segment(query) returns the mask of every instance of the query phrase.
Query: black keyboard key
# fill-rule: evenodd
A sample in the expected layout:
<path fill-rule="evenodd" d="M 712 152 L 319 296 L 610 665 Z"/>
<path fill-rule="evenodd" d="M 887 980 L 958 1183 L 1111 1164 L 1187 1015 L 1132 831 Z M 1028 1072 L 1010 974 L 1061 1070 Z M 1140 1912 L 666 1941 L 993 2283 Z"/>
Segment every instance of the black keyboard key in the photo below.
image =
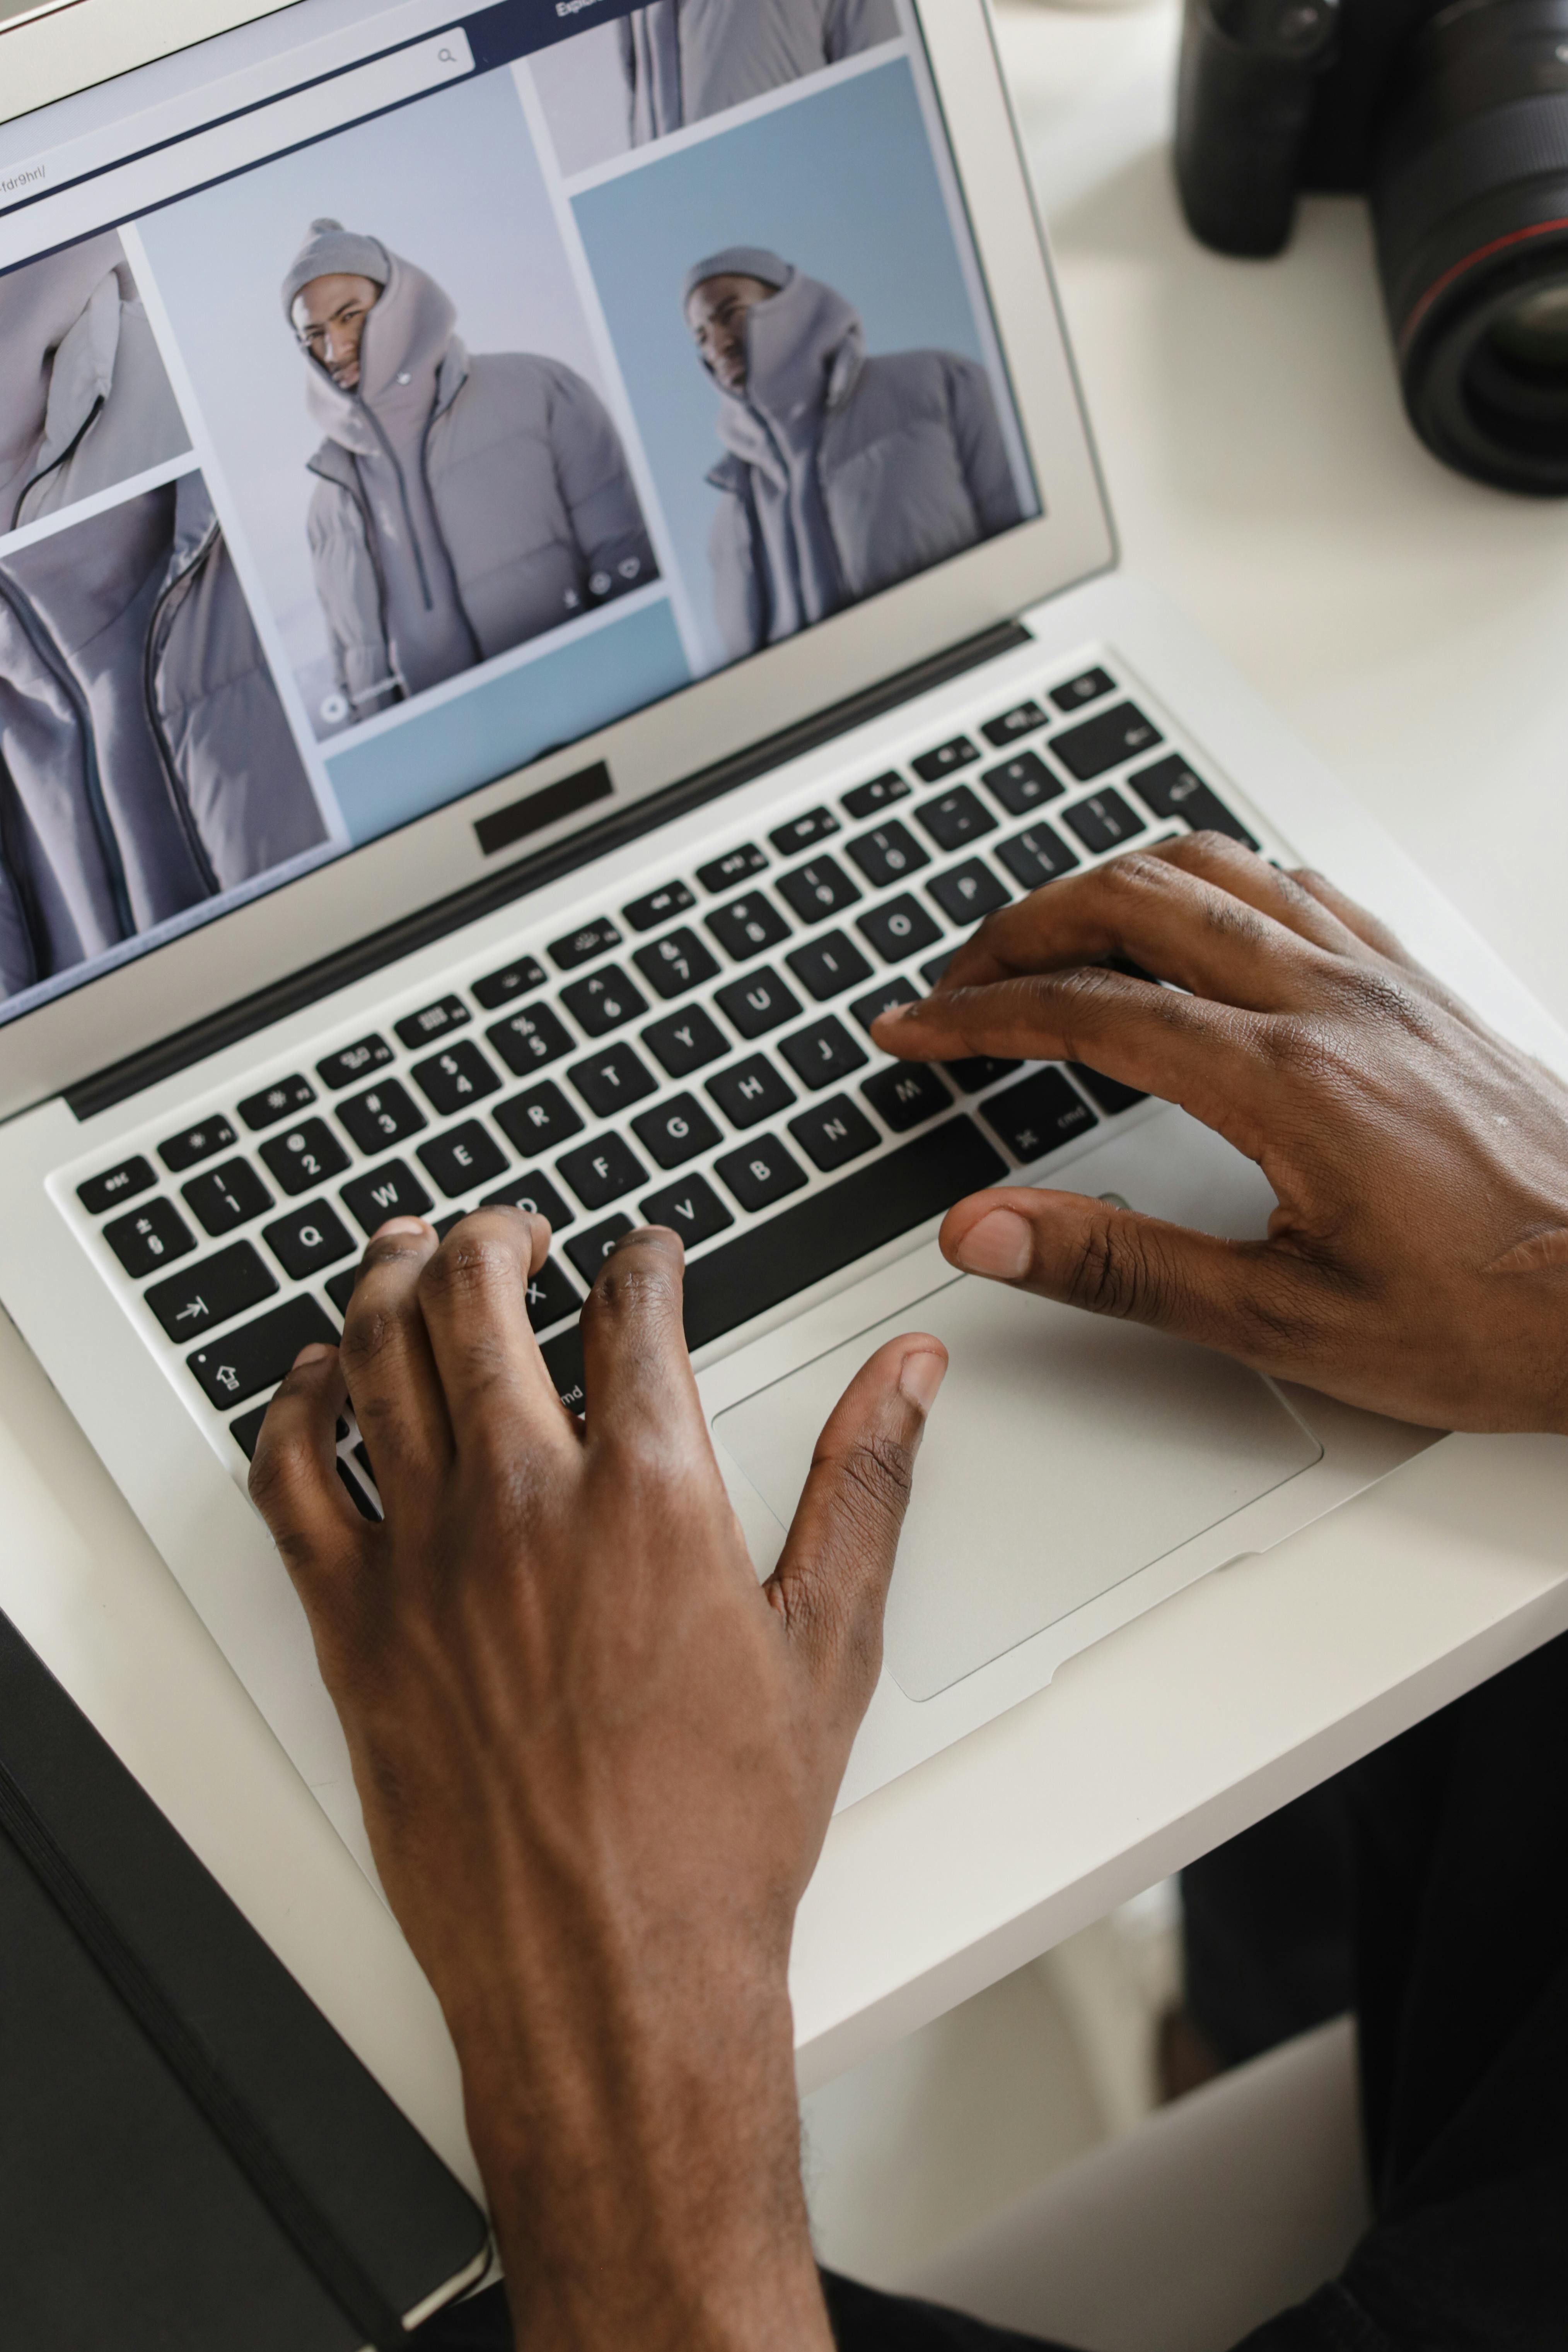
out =
<path fill-rule="evenodd" d="M 1117 848 L 1146 832 L 1145 821 L 1136 814 L 1126 800 L 1112 788 L 1107 788 L 1063 811 L 1063 820 L 1092 855 Z"/>
<path fill-rule="evenodd" d="M 439 1116 L 451 1117 L 498 1090 L 502 1079 L 475 1042 L 466 1040 L 415 1066 L 411 1074 Z"/>
<path fill-rule="evenodd" d="M 646 1198 L 640 1205 L 643 1222 L 668 1228 L 677 1233 L 689 1250 L 710 1239 L 736 1223 L 733 1216 L 701 1176 L 693 1174 Z"/>
<path fill-rule="evenodd" d="M 720 968 L 714 957 L 689 928 L 682 928 L 636 951 L 633 961 L 659 997 L 667 1002 L 676 999 L 715 976 Z"/>
<path fill-rule="evenodd" d="M 624 1213 L 617 1213 L 584 1232 L 567 1245 L 567 1254 L 585 1282 L 591 1286 L 605 1258 L 611 1255 L 616 1242 L 634 1228 L 632 1219 Z"/>
<path fill-rule="evenodd" d="M 482 1207 L 505 1205 L 544 1215 L 556 1234 L 575 1222 L 576 1213 L 555 1186 L 541 1171 L 531 1171 L 516 1177 L 484 1197 Z"/>
<path fill-rule="evenodd" d="M 843 806 L 851 819 L 863 820 L 910 795 L 912 789 L 907 780 L 896 772 L 889 772 L 843 794 Z"/>
<path fill-rule="evenodd" d="M 1097 1118 L 1058 1069 L 1047 1068 L 1035 1072 L 1021 1082 L 988 1097 L 980 1107 L 980 1114 L 1019 1161 L 1028 1164 L 1097 1125 Z"/>
<path fill-rule="evenodd" d="M 321 1118 L 308 1120 L 261 1145 L 261 1156 L 284 1193 L 294 1198 L 345 1171 L 351 1165 L 347 1151 Z"/>
<path fill-rule="evenodd" d="M 728 956 L 737 963 L 781 943 L 790 936 L 788 926 L 771 901 L 759 893 L 752 891 L 705 917 L 706 923 Z"/>
<path fill-rule="evenodd" d="M 1134 704 L 1127 702 L 1052 739 L 1052 752 L 1080 782 L 1088 782 L 1161 741 L 1159 730 Z"/>
<path fill-rule="evenodd" d="M 742 1131 L 789 1108 L 797 1097 L 774 1065 L 763 1055 L 756 1055 L 706 1081 L 708 1090 L 732 1126 Z"/>
<path fill-rule="evenodd" d="M 1148 1099 L 1147 1094 L 1078 1063 L 1068 1066 L 1096 1104 L 1110 1116 L 1119 1114 Z"/>
<path fill-rule="evenodd" d="M 861 1092 L 893 1133 L 904 1133 L 952 1107 L 952 1097 L 932 1069 L 921 1065 L 899 1065 L 879 1072 L 861 1083 Z"/>
<path fill-rule="evenodd" d="M 262 1213 L 273 1205 L 273 1196 L 248 1162 L 237 1159 L 216 1170 L 189 1180 L 182 1188 L 182 1195 L 208 1234 L 215 1238 Z"/>
<path fill-rule="evenodd" d="M 836 859 L 826 856 L 813 860 L 778 879 L 778 889 L 802 924 L 811 925 L 828 919 L 860 900 L 861 892 Z"/>
<path fill-rule="evenodd" d="M 531 1328 L 536 1331 L 546 1330 L 580 1312 L 582 1297 L 552 1256 L 529 1277 L 526 1292 L 526 1304 Z"/>
<path fill-rule="evenodd" d="M 710 1013 L 700 1007 L 691 1007 L 683 1012 L 666 1016 L 641 1032 L 641 1042 L 654 1054 L 669 1076 L 684 1077 L 730 1052 L 728 1040 Z"/>
<path fill-rule="evenodd" d="M 346 1316 L 353 1290 L 358 1278 L 359 1267 L 357 1264 L 329 1279 L 325 1286 L 329 1297 L 341 1315 Z"/>
<path fill-rule="evenodd" d="M 715 1001 L 742 1037 L 750 1040 L 770 1032 L 800 1012 L 799 1001 L 779 975 L 764 968 L 716 992 Z"/>
<path fill-rule="evenodd" d="M 929 912 L 907 893 L 857 919 L 857 926 L 886 963 L 898 963 L 939 941 L 941 935 L 939 927 Z"/>
<path fill-rule="evenodd" d="M 195 1238 L 172 1202 L 161 1198 L 103 1228 L 105 1238 L 129 1276 L 138 1279 L 183 1256 L 196 1246 Z"/>
<path fill-rule="evenodd" d="M 264 1229 L 261 1237 L 292 1279 L 308 1280 L 325 1268 L 337 1264 L 355 1251 L 355 1242 L 333 1209 L 321 1200 L 294 1210 Z"/>
<path fill-rule="evenodd" d="M 848 1009 L 868 1031 L 880 1014 L 900 1005 L 918 1000 L 919 992 L 908 979 L 900 974 L 889 977 L 878 987 L 852 1002 Z"/>
<path fill-rule="evenodd" d="M 473 1016 L 464 1001 L 455 994 L 449 994 L 438 1002 L 396 1022 L 395 1034 L 408 1050 L 416 1050 L 469 1024 Z"/>
<path fill-rule="evenodd" d="M 968 786 L 963 786 L 921 804 L 914 812 L 917 820 L 942 849 L 951 853 L 996 829 L 997 821 Z"/>
<path fill-rule="evenodd" d="M 647 1171 L 622 1138 L 611 1132 L 569 1152 L 557 1162 L 557 1170 L 590 1213 L 597 1210 L 622 1197 L 647 1179 Z"/>
<path fill-rule="evenodd" d="M 153 1166 L 145 1157 L 137 1156 L 99 1175 L 84 1181 L 78 1188 L 78 1197 L 89 1215 L 102 1215 L 123 1201 L 133 1199 L 152 1187 L 157 1179 Z"/>
<path fill-rule="evenodd" d="M 838 833 L 841 828 L 837 819 L 826 807 L 819 807 L 794 818 L 770 833 L 769 839 L 773 849 L 782 858 L 798 855 L 800 851 Z"/>
<path fill-rule="evenodd" d="M 388 1064 L 393 1060 L 393 1049 L 382 1036 L 374 1034 L 322 1059 L 317 1066 L 318 1075 L 330 1091 L 338 1092 Z"/>
<path fill-rule="evenodd" d="M 1006 1175 L 1005 1162 L 968 1118 L 955 1117 L 928 1129 L 871 1164 L 741 1233 L 699 1258 L 689 1269 L 685 1290 L 685 1318 L 689 1346 L 699 1349 L 945 1212 L 956 1200 Z M 837 1108 L 829 1104 L 810 1114 L 820 1119 Z M 861 1114 L 846 1101 L 842 1107 L 868 1128 Z"/>
<path fill-rule="evenodd" d="M 561 991 L 562 999 L 589 1038 L 602 1037 L 647 1010 L 647 1001 L 623 972 L 612 965 L 586 978 L 569 984 Z"/>
<path fill-rule="evenodd" d="M 847 844 L 848 854 L 875 889 L 889 887 L 930 863 L 930 855 L 901 823 L 895 820 Z"/>
<path fill-rule="evenodd" d="M 506 1155 L 491 1135 L 478 1120 L 468 1120 L 418 1149 L 417 1156 L 426 1171 L 444 1196 L 456 1199 L 490 1182 L 506 1171 Z"/>
<path fill-rule="evenodd" d="M 537 1003 L 521 1010 L 488 1030 L 487 1036 L 514 1076 L 522 1076 L 547 1065 L 573 1049 L 574 1040 L 553 1009 L 547 1004 Z"/>
<path fill-rule="evenodd" d="M 742 1148 L 723 1156 L 714 1164 L 717 1173 L 744 1210 L 754 1213 L 771 1206 L 808 1183 L 806 1173 L 777 1138 L 770 1133 L 754 1139 Z"/>
<path fill-rule="evenodd" d="M 646 932 L 679 913 L 688 910 L 697 903 L 695 895 L 685 882 L 678 880 L 637 899 L 622 909 L 625 919 L 637 932 Z"/>
<path fill-rule="evenodd" d="M 394 1160 L 343 1186 L 343 1200 L 366 1234 L 373 1234 L 385 1223 L 395 1217 L 425 1217 L 433 1205 L 431 1197 L 404 1161 Z"/>
<path fill-rule="evenodd" d="M 983 731 L 987 740 L 994 748 L 1003 749 L 1019 738 L 1047 724 L 1047 715 L 1037 701 L 1027 699 L 984 725 Z"/>
<path fill-rule="evenodd" d="M 1061 713 L 1069 714 L 1116 690 L 1114 681 L 1103 668 L 1095 667 L 1052 690 L 1051 700 Z"/>
<path fill-rule="evenodd" d="M 360 1096 L 340 1102 L 337 1114 L 359 1150 L 373 1155 L 423 1130 L 428 1123 L 401 1082 L 391 1079 Z"/>
<path fill-rule="evenodd" d="M 626 1107 L 656 1092 L 658 1081 L 628 1043 L 623 1043 L 572 1067 L 567 1075 L 594 1112 L 601 1118 L 614 1118 Z"/>
<path fill-rule="evenodd" d="M 237 1130 L 226 1118 L 220 1117 L 192 1128 L 163 1143 L 159 1148 L 159 1155 L 171 1172 L 182 1172 L 234 1146 L 237 1140 Z"/>
<path fill-rule="evenodd" d="M 607 919 L 600 919 L 584 925 L 569 936 L 552 944 L 547 950 L 558 969 L 563 971 L 573 971 L 621 945 L 622 935 L 617 927 Z"/>
<path fill-rule="evenodd" d="M 976 1094 L 1022 1067 L 1021 1061 L 984 1055 L 970 1057 L 943 1066 L 946 1073 L 963 1095 Z"/>
<path fill-rule="evenodd" d="M 748 843 L 698 868 L 697 879 L 710 895 L 722 894 L 767 866 L 769 861 L 764 852 L 755 845 Z"/>
<path fill-rule="evenodd" d="M 918 777 L 926 783 L 936 783 L 980 757 L 977 747 L 966 737 L 959 736 L 944 743 L 930 752 L 916 758 L 911 763 Z"/>
<path fill-rule="evenodd" d="M 573 1413 L 581 1414 L 584 1409 L 584 1357 L 580 1330 L 575 1326 L 542 1345 L 542 1353 L 548 1371 L 563 1404 Z"/>
<path fill-rule="evenodd" d="M 1009 892 L 984 861 L 976 857 L 936 877 L 925 886 L 951 922 L 956 925 L 971 924 L 1009 902 Z"/>
<path fill-rule="evenodd" d="M 816 1092 L 864 1066 L 869 1056 L 837 1019 L 830 1015 L 781 1041 L 779 1050 L 805 1087 Z"/>
<path fill-rule="evenodd" d="M 922 982 L 927 990 L 934 990 L 944 977 L 959 949 L 955 947 L 922 963 L 920 968 L 920 975 Z"/>
<path fill-rule="evenodd" d="M 633 1119 L 632 1129 L 660 1168 L 669 1171 L 682 1166 L 721 1141 L 721 1131 L 708 1113 L 690 1094 L 683 1094 Z"/>
<path fill-rule="evenodd" d="M 264 1405 L 237 1418 L 230 1425 L 232 1436 L 247 1460 L 253 1460 L 268 1406 Z"/>
<path fill-rule="evenodd" d="M 494 1116 L 499 1126 L 524 1158 L 552 1150 L 584 1129 L 584 1121 L 554 1082 L 546 1081 L 497 1108 Z"/>
<path fill-rule="evenodd" d="M 244 1312 L 277 1293 L 280 1286 L 249 1241 L 237 1243 L 147 1289 L 146 1300 L 172 1340 L 193 1339 Z"/>
<path fill-rule="evenodd" d="M 1256 853 L 1261 845 L 1256 837 L 1183 759 L 1174 755 L 1132 774 L 1128 780 L 1133 791 L 1156 818 L 1184 821 L 1195 831 L 1215 831 L 1241 842 Z"/>
<path fill-rule="evenodd" d="M 1068 873 L 1079 864 L 1079 857 L 1048 824 L 1041 821 L 998 846 L 996 856 L 1024 890 L 1033 890 Z"/>
<path fill-rule="evenodd" d="M 485 1011 L 496 1011 L 521 995 L 536 991 L 547 983 L 547 974 L 542 965 L 532 955 L 525 955 L 496 972 L 487 975 L 472 983 L 472 994 Z"/>
<path fill-rule="evenodd" d="M 823 1003 L 870 977 L 872 968 L 868 960 L 842 931 L 835 931 L 790 951 L 784 959 L 790 970 L 815 1000 Z"/>
<path fill-rule="evenodd" d="M 252 1132 L 263 1131 L 310 1104 L 316 1099 L 314 1088 L 303 1076 L 295 1075 L 282 1080 L 241 1102 L 238 1107 L 239 1118 Z"/>
<path fill-rule="evenodd" d="M 821 1171 L 830 1172 L 875 1147 L 879 1139 L 862 1111 L 847 1096 L 837 1096 L 790 1121 L 789 1131 Z"/>
<path fill-rule="evenodd" d="M 1068 787 L 1035 751 L 1026 751 L 982 773 L 981 782 L 989 789 L 1011 815 L 1021 815 L 1060 796 Z"/>
<path fill-rule="evenodd" d="M 313 1297 L 297 1297 L 188 1357 L 188 1366 L 213 1404 L 224 1412 L 282 1381 L 303 1348 L 315 1343 L 337 1344 L 338 1329 Z"/>

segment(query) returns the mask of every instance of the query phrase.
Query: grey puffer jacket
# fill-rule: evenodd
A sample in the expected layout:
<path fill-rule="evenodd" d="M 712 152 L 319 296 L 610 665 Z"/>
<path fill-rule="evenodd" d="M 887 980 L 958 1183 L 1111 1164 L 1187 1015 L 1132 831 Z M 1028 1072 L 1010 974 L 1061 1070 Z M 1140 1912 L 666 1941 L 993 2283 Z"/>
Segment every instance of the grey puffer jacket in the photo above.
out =
<path fill-rule="evenodd" d="M 424 394 L 426 421 L 418 440 L 429 500 L 470 643 L 480 660 L 506 652 L 590 608 L 656 580 L 658 571 L 617 432 L 597 394 L 563 362 L 524 353 L 470 356 L 455 332 L 455 310 L 446 293 L 420 268 L 388 253 L 388 282 L 364 324 L 359 390 L 345 394 L 312 359 L 307 404 L 329 435 L 310 463 L 318 479 L 307 520 L 317 592 L 328 625 L 335 677 L 354 718 L 365 717 L 407 690 L 389 616 L 392 565 L 416 565 L 416 527 L 393 441 L 377 410 Z M 398 581 L 398 594 L 420 593 L 416 583 Z M 453 657 L 458 668 L 475 656 L 472 651 Z"/>
<path fill-rule="evenodd" d="M 201 477 L 191 475 L 36 542 L 0 563 L 0 997 L 48 979 L 320 845 L 327 835 Z"/>
<path fill-rule="evenodd" d="M 755 651 L 1013 526 L 1023 514 L 987 376 L 978 363 L 951 352 L 920 351 L 868 358 L 860 317 L 837 292 L 792 268 L 782 290 L 748 313 L 748 383 L 743 396 L 722 394 L 719 428 L 728 452 L 707 478 L 722 494 L 710 537 L 716 617 L 726 649 L 735 658 Z"/>
<path fill-rule="evenodd" d="M 20 528 L 184 452 L 190 442 L 119 239 L 107 234 L 0 278 L 0 532 Z"/>
<path fill-rule="evenodd" d="M 895 0 L 654 0 L 619 20 L 617 30 L 627 89 L 630 142 L 635 148 L 787 84 L 900 36 Z"/>

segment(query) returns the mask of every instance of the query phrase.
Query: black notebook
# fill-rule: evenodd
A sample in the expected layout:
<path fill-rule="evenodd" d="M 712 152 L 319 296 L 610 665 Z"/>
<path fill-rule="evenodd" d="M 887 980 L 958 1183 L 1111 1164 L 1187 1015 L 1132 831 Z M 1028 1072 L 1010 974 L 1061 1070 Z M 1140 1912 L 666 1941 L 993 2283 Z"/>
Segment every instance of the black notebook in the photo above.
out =
<path fill-rule="evenodd" d="M 483 2270 L 489 2231 L 478 2206 L 367 2073 L 7 1622 L 0 1615 L 0 2344 L 31 2352 L 351 2352 L 405 2342 L 403 2320 L 458 2292 Z"/>

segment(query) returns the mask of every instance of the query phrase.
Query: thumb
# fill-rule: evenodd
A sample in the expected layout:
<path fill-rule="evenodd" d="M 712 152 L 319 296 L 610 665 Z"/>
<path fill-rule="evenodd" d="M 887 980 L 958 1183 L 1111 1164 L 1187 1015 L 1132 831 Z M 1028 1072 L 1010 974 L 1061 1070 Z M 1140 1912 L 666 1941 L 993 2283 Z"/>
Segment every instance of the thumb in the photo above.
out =
<path fill-rule="evenodd" d="M 959 1269 L 1099 1314 L 1143 1324 L 1229 1353 L 1258 1369 L 1299 1379 L 1321 1336 L 1325 1304 L 1310 1267 L 1267 1241 L 1227 1241 L 1146 1216 L 1099 1198 L 1064 1192 L 1010 1187 L 974 1194 L 948 1212 L 938 1238 L 944 1256 Z"/>
<path fill-rule="evenodd" d="M 857 1374 L 823 1429 L 781 1559 L 765 1588 L 812 1679 L 841 1719 L 847 1747 L 871 1697 L 880 1668 L 883 1612 L 925 1423 L 948 1368 L 947 1353 L 940 1339 L 915 1333 L 888 1342 Z"/>

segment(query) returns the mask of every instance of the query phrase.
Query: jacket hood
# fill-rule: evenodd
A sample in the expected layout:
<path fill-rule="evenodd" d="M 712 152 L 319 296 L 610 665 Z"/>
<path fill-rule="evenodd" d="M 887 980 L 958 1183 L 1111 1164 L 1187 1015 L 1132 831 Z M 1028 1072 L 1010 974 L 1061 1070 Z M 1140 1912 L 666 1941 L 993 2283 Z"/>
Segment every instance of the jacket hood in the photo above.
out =
<path fill-rule="evenodd" d="M 34 471 L 51 465 L 79 434 L 96 402 L 109 396 L 120 339 L 122 303 L 135 295 L 118 238 L 110 236 L 16 273 L 0 286 L 0 420 L 21 423 L 22 446 L 0 449 L 0 480 L 6 479 L 14 463 Z"/>
<path fill-rule="evenodd" d="M 865 362 L 865 334 L 860 314 L 837 291 L 792 268 L 779 293 L 752 308 L 747 320 L 748 374 L 744 394 L 722 393 L 719 425 L 721 440 L 733 455 L 772 475 L 779 470 L 774 443 L 792 448 L 813 437 L 824 417 L 846 403 L 855 389 Z"/>
<path fill-rule="evenodd" d="M 356 392 L 342 392 L 321 362 L 308 356 L 307 408 L 330 438 L 355 454 L 370 455 L 380 446 L 366 411 L 395 393 L 400 404 L 410 402 L 415 387 L 427 386 L 428 404 L 449 394 L 450 360 L 466 368 L 466 356 L 455 333 L 456 308 L 443 288 L 416 266 L 389 252 L 390 273 L 380 299 L 367 316 L 360 349 L 361 378 Z"/>

